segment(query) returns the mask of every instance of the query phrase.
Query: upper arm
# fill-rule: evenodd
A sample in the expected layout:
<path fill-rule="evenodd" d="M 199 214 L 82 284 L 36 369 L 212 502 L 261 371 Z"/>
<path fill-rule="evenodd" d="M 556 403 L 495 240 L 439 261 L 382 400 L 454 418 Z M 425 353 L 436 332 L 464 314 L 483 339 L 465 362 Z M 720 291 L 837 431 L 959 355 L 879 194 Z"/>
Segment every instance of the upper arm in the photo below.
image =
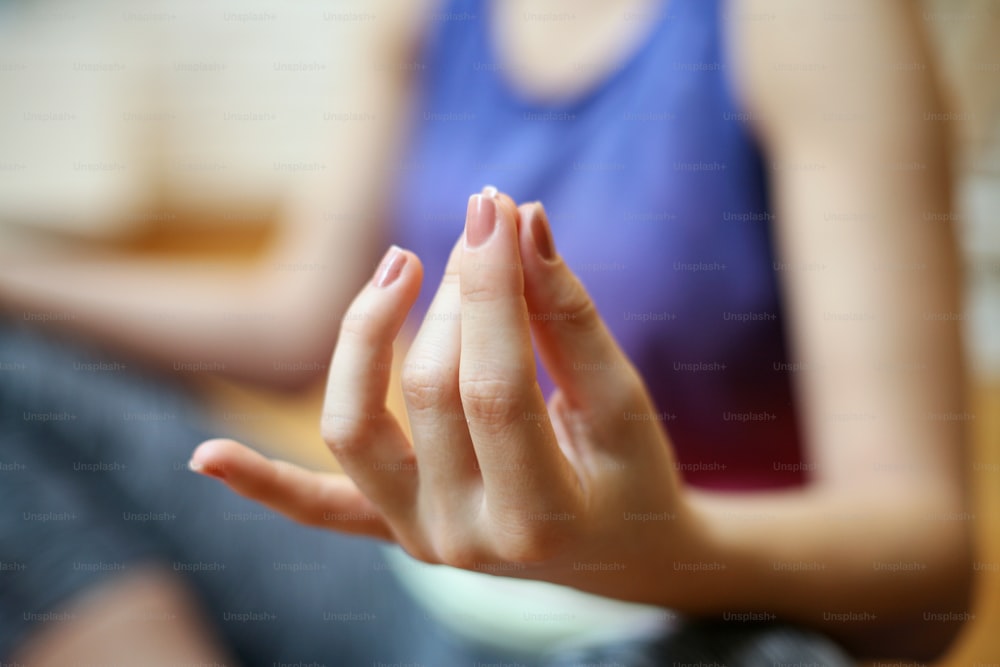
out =
<path fill-rule="evenodd" d="M 254 292 L 276 312 L 277 338 L 287 341 L 288 354 L 328 361 L 342 313 L 355 293 L 374 270 L 379 256 L 389 241 L 385 223 L 391 213 L 385 206 L 394 199 L 386 190 L 394 186 L 394 171 L 391 166 L 402 146 L 416 48 L 424 30 L 428 0 L 421 0 L 398 7 L 387 0 L 378 0 L 365 6 L 366 20 L 344 22 L 331 37 L 338 40 L 343 64 L 327 83 L 330 87 L 327 129 L 314 140 L 324 147 L 323 170 L 301 172 L 286 194 L 281 213 L 281 230 L 272 250 L 263 260 Z"/>
<path fill-rule="evenodd" d="M 927 491 L 928 484 L 959 503 L 963 455 L 962 382 L 955 249 L 951 221 L 946 117 L 942 115 L 933 70 L 911 5 L 901 0 L 823 0 L 803 4 L 795 0 L 734 0 L 731 40 L 738 85 L 764 145 L 777 213 L 776 236 L 794 356 L 807 369 L 796 376 L 804 414 L 805 435 L 820 483 L 862 491 Z M 772 15 L 768 20 L 739 20 L 754 17 Z"/>

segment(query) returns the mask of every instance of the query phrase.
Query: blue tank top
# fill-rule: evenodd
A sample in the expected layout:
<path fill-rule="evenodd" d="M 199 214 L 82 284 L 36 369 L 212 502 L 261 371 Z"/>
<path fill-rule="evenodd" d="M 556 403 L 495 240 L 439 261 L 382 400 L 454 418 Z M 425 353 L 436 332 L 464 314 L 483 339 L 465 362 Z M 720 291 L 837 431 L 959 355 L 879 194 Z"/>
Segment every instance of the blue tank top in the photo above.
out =
<path fill-rule="evenodd" d="M 722 32 L 723 0 L 670 0 L 639 47 L 610 76 L 577 98 L 553 104 L 528 99 L 508 82 L 490 32 L 488 2 L 457 0 L 432 16 L 430 38 L 418 62 L 418 96 L 411 121 L 409 145 L 397 167 L 398 189 L 392 211 L 394 240 L 416 252 L 425 262 L 427 276 L 417 309 L 422 314 L 434 293 L 449 251 L 462 230 L 467 197 L 491 183 L 520 201 L 542 200 L 549 214 L 558 250 L 587 287 L 603 317 L 646 380 L 676 451 L 678 469 L 689 482 L 706 487 L 737 489 L 766 488 L 801 484 L 805 476 L 787 358 L 771 234 L 772 212 L 764 161 L 728 80 Z M 540 366 L 543 389 L 552 389 Z"/>

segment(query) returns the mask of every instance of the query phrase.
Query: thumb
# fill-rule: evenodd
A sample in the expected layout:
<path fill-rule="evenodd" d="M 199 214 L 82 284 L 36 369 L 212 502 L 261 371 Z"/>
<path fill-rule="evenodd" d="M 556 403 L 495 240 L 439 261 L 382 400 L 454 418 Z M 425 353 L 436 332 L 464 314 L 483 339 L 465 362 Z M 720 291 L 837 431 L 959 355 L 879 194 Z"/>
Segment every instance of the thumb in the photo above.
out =
<path fill-rule="evenodd" d="M 525 284 L 524 289 L 533 331 L 542 361 L 572 410 L 588 414 L 591 420 L 620 419 L 624 410 L 649 410 L 651 406 L 640 376 L 618 345 L 600 316 L 589 294 L 556 251 L 546 213 L 539 202 L 519 206 L 522 223 L 519 236 Z"/>

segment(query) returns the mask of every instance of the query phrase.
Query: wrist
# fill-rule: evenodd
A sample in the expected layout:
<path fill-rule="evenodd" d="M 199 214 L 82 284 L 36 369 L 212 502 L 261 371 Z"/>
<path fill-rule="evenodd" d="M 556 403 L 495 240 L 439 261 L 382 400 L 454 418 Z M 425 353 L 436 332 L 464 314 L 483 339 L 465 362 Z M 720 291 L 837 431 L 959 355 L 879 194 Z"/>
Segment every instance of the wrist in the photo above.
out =
<path fill-rule="evenodd" d="M 729 587 L 727 581 L 732 577 L 733 563 L 710 513 L 697 502 L 697 493 L 681 487 L 674 512 L 675 529 L 664 535 L 660 545 L 661 562 L 666 569 L 665 576 L 659 576 L 661 604 L 686 614 L 699 615 L 714 613 L 728 606 L 725 592 Z"/>

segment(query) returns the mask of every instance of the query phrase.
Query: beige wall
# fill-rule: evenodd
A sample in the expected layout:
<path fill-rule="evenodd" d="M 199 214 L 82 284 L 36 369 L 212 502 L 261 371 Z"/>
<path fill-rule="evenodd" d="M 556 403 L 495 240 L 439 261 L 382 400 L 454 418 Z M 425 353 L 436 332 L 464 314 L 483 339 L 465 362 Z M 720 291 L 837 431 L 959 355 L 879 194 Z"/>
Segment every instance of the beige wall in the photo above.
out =
<path fill-rule="evenodd" d="M 923 0 L 921 18 L 936 48 L 956 119 L 951 125 L 958 149 L 959 161 L 958 218 L 968 271 L 968 339 L 973 368 L 980 377 L 1000 377 L 1000 3 L 995 0 Z"/>
<path fill-rule="evenodd" d="M 346 0 L 330 3 L 227 2 L 222 0 L 184 3 L 156 0 L 140 3 L 123 0 L 42 0 L 15 4 L 0 21 L 0 87 L 5 93 L 0 121 L 0 223 L 21 222 L 102 237 L 127 232 L 156 216 L 155 203 L 165 192 L 198 207 L 224 204 L 233 221 L 274 205 L 308 175 L 320 175 L 330 167 L 342 138 L 357 130 L 358 123 L 342 121 L 345 114 L 392 113 L 365 107 L 365 88 L 382 73 L 372 51 L 386 23 L 378 1 Z"/>

